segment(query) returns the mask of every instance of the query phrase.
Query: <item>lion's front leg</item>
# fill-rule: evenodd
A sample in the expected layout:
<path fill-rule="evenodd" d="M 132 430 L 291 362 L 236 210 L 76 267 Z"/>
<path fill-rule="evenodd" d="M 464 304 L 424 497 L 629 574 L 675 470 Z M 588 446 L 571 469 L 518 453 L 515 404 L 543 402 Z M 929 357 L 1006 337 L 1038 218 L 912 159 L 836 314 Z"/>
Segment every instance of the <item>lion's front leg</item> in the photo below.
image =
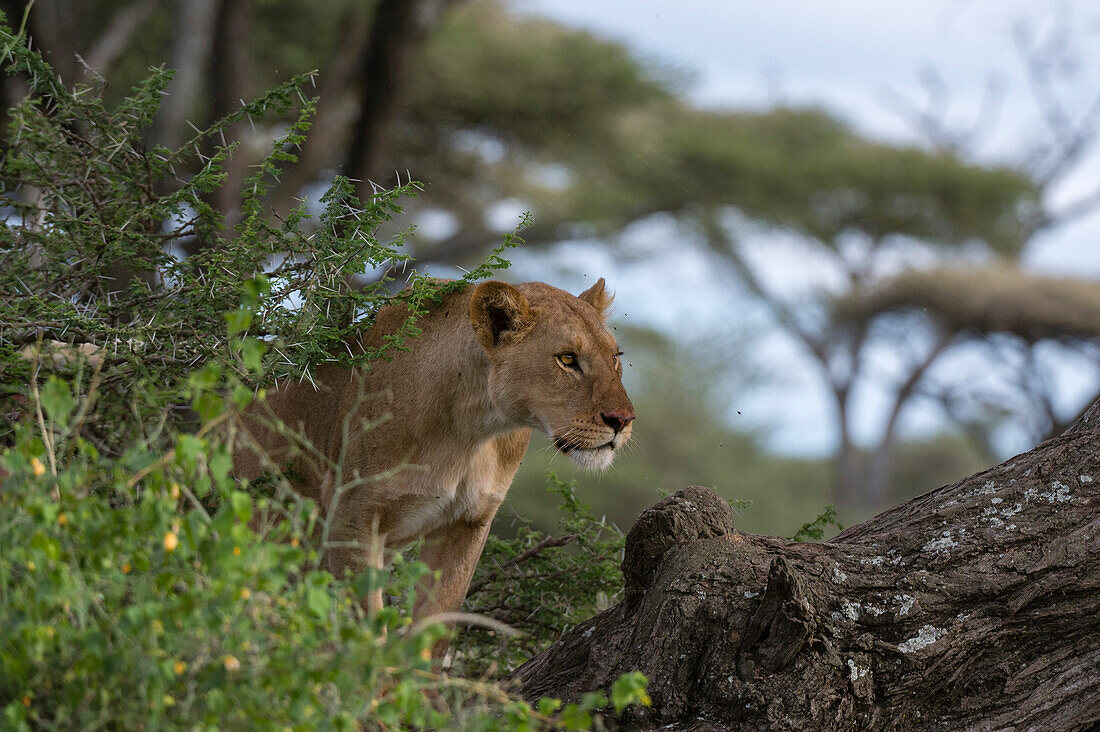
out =
<path fill-rule="evenodd" d="M 438 580 L 429 575 L 421 584 L 413 612 L 415 619 L 422 619 L 437 614 L 460 610 L 493 521 L 491 517 L 479 522 L 459 521 L 440 528 L 427 535 L 419 558 L 435 573 L 439 574 Z"/>
<path fill-rule="evenodd" d="M 491 527 L 492 516 L 479 523 L 462 521 L 440 528 L 426 536 L 420 557 L 433 571 L 420 584 L 413 612 L 414 618 L 420 620 L 440 614 L 458 611 L 462 606 L 472 577 Z M 444 639 L 437 642 L 432 649 L 434 659 L 442 659 L 447 651 L 450 640 Z"/>

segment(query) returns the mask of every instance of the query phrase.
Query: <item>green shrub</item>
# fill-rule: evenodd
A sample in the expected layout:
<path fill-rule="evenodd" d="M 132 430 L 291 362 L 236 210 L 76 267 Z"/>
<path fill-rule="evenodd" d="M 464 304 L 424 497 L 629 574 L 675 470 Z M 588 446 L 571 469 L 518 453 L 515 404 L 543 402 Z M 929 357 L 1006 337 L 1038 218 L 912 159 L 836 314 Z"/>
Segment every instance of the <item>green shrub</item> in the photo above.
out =
<path fill-rule="evenodd" d="M 0 645 L 0 699 L 6 725 L 51 728 L 108 725 L 120 728 L 207 726 L 243 727 L 255 723 L 310 728 L 322 723 L 338 728 L 355 728 L 355 720 L 369 717 L 383 723 L 438 726 L 449 718 L 420 700 L 431 669 L 427 650 L 443 631 L 437 626 L 409 635 L 398 606 L 368 618 L 359 609 L 356 589 L 316 570 L 316 553 L 302 541 L 317 513 L 307 504 L 273 536 L 263 537 L 248 529 L 254 499 L 234 487 L 226 447 L 188 435 L 179 435 L 177 448 L 163 456 L 136 447 L 122 460 L 102 457 L 86 440 L 78 439 L 71 457 L 50 459 L 45 442 L 33 430 L 20 428 L 16 445 L 2 456 L 7 476 L 0 497 L 0 540 L 6 548 L 0 564 L 0 602 L 4 640 Z M 191 504 L 207 484 L 222 500 L 213 514 Z M 395 573 L 402 587 L 411 584 L 420 570 L 399 564 Z"/>
<path fill-rule="evenodd" d="M 5 69 L 26 84 L 29 94 L 9 115 L 0 182 L 8 217 L 0 232 L 0 547 L 0 727 L 17 728 L 467 728 L 585 727 L 600 723 L 593 711 L 645 701 L 644 680 L 630 675 L 609 691 L 566 706 L 544 699 L 535 709 L 489 682 L 445 675 L 430 662 L 429 648 L 447 632 L 437 624 L 411 625 L 410 606 L 425 565 L 397 557 L 391 570 L 339 580 L 318 569 L 317 507 L 299 498 L 275 475 L 269 496 L 245 489 L 232 478 L 234 424 L 240 411 L 275 376 L 305 378 L 326 360 L 364 366 L 417 334 L 415 317 L 429 300 L 466 283 L 437 284 L 415 276 L 401 296 L 412 312 L 402 331 L 380 348 L 352 357 L 342 345 L 386 300 L 386 276 L 359 287 L 357 273 L 382 270 L 404 260 L 402 235 L 381 242 L 378 231 L 401 213 L 400 198 L 417 190 L 411 183 L 359 202 L 347 180 L 336 178 L 315 221 L 303 205 L 282 222 L 266 217 L 264 197 L 308 128 L 313 101 L 300 92 L 307 77 L 297 77 L 172 151 L 142 142 L 171 73 L 157 70 L 114 110 L 103 106 L 98 88 L 66 89 L 24 39 L 0 24 Z M 230 233 L 205 197 L 223 181 L 220 165 L 235 147 L 217 142 L 233 120 L 297 107 L 299 116 L 244 188 L 241 223 Z M 393 602 L 376 616 L 364 614 L 360 599 L 383 581 Z M 269 531 L 256 533 L 248 521 L 261 510 L 281 517 Z M 506 265 L 498 251 L 465 279 L 470 282 Z"/>

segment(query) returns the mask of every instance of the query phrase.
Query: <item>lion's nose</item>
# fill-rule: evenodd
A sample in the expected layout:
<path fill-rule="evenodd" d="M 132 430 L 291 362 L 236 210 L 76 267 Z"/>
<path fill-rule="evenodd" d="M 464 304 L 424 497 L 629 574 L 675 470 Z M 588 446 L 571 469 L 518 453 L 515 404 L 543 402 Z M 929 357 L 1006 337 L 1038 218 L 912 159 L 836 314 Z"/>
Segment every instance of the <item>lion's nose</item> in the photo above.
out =
<path fill-rule="evenodd" d="M 616 432 L 620 431 L 636 418 L 634 411 L 616 411 L 609 413 L 601 413 L 602 420 Z"/>

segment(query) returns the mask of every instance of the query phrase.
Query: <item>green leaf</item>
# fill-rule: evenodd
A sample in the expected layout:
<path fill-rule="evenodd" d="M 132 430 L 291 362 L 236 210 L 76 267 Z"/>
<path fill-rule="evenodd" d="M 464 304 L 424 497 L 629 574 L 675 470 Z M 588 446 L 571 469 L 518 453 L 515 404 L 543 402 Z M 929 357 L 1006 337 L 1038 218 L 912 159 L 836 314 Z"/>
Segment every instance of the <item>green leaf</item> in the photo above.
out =
<path fill-rule="evenodd" d="M 564 709 L 561 715 L 561 721 L 567 730 L 586 730 L 590 728 L 592 724 L 592 718 L 590 713 L 576 704 L 569 704 Z"/>
<path fill-rule="evenodd" d="M 635 671 L 619 677 L 612 685 L 611 700 L 617 714 L 627 707 L 636 704 L 650 707 L 651 701 L 646 691 L 647 679 L 641 672 Z"/>
<path fill-rule="evenodd" d="M 199 456 L 205 451 L 205 444 L 202 439 L 189 434 L 182 434 L 177 438 L 176 455 L 180 463 L 186 467 L 193 469 L 197 462 Z"/>
<path fill-rule="evenodd" d="M 221 366 L 214 362 L 209 362 L 203 368 L 191 373 L 188 377 L 188 382 L 193 390 L 200 391 L 212 389 L 219 383 L 221 374 Z"/>
<path fill-rule="evenodd" d="M 229 336 L 235 336 L 242 332 L 247 330 L 251 324 L 253 316 L 253 311 L 243 307 L 233 311 L 230 311 L 225 314 Z"/>
<path fill-rule="evenodd" d="M 837 512 L 833 505 L 829 504 L 824 507 L 823 512 L 811 522 L 806 523 L 791 537 L 792 541 L 800 542 L 813 541 L 821 541 L 828 527 L 833 525 L 838 530 L 843 530 L 843 526 L 837 521 Z"/>
<path fill-rule="evenodd" d="M 241 341 L 240 351 L 241 357 L 245 367 L 254 373 L 258 373 L 262 372 L 263 368 L 262 360 L 268 349 L 267 343 L 254 338 L 246 338 Z"/>
<path fill-rule="evenodd" d="M 40 393 L 42 407 L 51 421 L 63 425 L 72 411 L 75 403 L 68 384 L 51 374 Z"/>
<path fill-rule="evenodd" d="M 241 491 L 233 490 L 230 495 L 230 502 L 233 512 L 242 523 L 246 523 L 251 519 L 253 511 L 252 498 L 249 494 Z M 213 473 L 213 464 L 214 460 L 212 458 L 211 463 L 211 469 Z"/>
<path fill-rule="evenodd" d="M 219 416 L 225 410 L 225 403 L 221 396 L 215 392 L 209 391 L 204 391 L 195 396 L 192 401 L 192 408 L 196 411 L 203 422 L 208 422 Z"/>
<path fill-rule="evenodd" d="M 271 288 L 271 284 L 269 278 L 262 274 L 260 274 L 250 280 L 245 282 L 243 287 L 242 304 L 246 306 L 254 305 L 266 294 L 270 292 Z"/>
<path fill-rule="evenodd" d="M 537 707 L 539 713 L 544 716 L 552 716 L 557 710 L 561 708 L 562 704 L 561 700 L 554 698 L 544 697 L 538 700 Z"/>
<path fill-rule="evenodd" d="M 386 570 L 373 567 L 368 567 L 364 571 L 353 578 L 351 584 L 358 597 L 361 599 L 377 588 L 384 587 L 388 578 L 390 573 Z"/>
<path fill-rule="evenodd" d="M 254 395 L 252 390 L 242 384 L 237 384 L 233 387 L 232 396 L 233 401 L 239 409 L 244 409 L 253 401 Z"/>
<path fill-rule="evenodd" d="M 309 587 L 306 593 L 306 604 L 309 610 L 320 618 L 325 618 L 328 614 L 331 606 L 330 597 L 328 593 L 325 589 L 317 587 Z"/>

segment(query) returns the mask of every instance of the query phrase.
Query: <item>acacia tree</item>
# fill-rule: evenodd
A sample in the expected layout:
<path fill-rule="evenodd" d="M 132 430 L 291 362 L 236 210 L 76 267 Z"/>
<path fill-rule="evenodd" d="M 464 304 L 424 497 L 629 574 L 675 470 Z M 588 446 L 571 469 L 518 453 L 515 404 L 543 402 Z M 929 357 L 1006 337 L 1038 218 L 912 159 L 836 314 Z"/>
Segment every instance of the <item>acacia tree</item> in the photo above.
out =
<path fill-rule="evenodd" d="M 694 207 L 695 223 L 708 247 L 726 261 L 752 294 L 768 307 L 777 326 L 802 346 L 820 372 L 833 401 L 837 434 L 835 496 L 844 508 L 880 505 L 886 495 L 900 416 L 929 368 L 952 343 L 952 333 L 935 338 L 922 349 L 914 349 L 895 384 L 888 387 L 893 403 L 873 445 L 858 445 L 853 435 L 856 389 L 867 378 L 869 350 L 881 337 L 866 321 L 835 318 L 835 296 L 859 297 L 882 279 L 884 271 L 914 252 L 941 256 L 977 246 L 992 252 L 1016 254 L 1028 236 L 1027 212 L 1032 210 L 1036 192 L 1026 175 L 1007 168 L 989 169 L 966 163 L 956 155 L 868 143 L 823 114 L 775 113 L 752 133 L 755 139 L 775 138 L 782 153 L 774 159 L 758 155 L 748 160 L 775 181 L 750 195 L 739 192 Z M 794 299 L 771 290 L 745 251 L 745 226 L 728 215 L 732 207 L 776 232 L 794 233 L 804 246 L 839 274 L 840 284 L 836 290 L 817 289 Z M 741 151 L 732 146 L 723 161 L 732 170 L 745 167 Z"/>
<path fill-rule="evenodd" d="M 854 317 L 870 323 L 886 320 L 899 313 L 922 320 L 921 327 L 943 340 L 988 351 L 987 360 L 1009 368 L 1008 386 L 951 383 L 931 378 L 918 385 L 917 392 L 938 402 L 947 414 L 989 455 L 997 454 L 991 443 L 1004 419 L 1011 416 L 1035 440 L 1059 434 L 1075 421 L 1096 396 L 1066 408 L 1051 361 L 1075 357 L 1086 368 L 1092 365 L 1094 381 L 1100 382 L 1096 310 L 1100 289 L 1096 282 L 1071 276 L 1053 278 L 1026 271 L 1021 260 L 1047 234 L 1075 223 L 1100 209 L 1100 189 L 1094 186 L 1070 197 L 1059 195 L 1069 179 L 1084 170 L 1100 139 L 1100 85 L 1089 75 L 1072 14 L 1061 13 L 1040 21 L 1018 22 L 1014 35 L 1015 48 L 1040 125 L 1008 163 L 1032 180 L 1037 194 L 1027 218 L 1021 246 L 993 261 L 961 261 L 934 272 L 902 272 L 848 298 L 836 312 L 842 318 Z M 886 99 L 932 149 L 974 160 L 982 158 L 996 125 L 1004 86 L 990 81 L 983 110 L 970 125 L 948 122 L 953 100 L 950 87 L 933 68 L 921 74 L 927 97 L 921 104 L 891 92 Z"/>

